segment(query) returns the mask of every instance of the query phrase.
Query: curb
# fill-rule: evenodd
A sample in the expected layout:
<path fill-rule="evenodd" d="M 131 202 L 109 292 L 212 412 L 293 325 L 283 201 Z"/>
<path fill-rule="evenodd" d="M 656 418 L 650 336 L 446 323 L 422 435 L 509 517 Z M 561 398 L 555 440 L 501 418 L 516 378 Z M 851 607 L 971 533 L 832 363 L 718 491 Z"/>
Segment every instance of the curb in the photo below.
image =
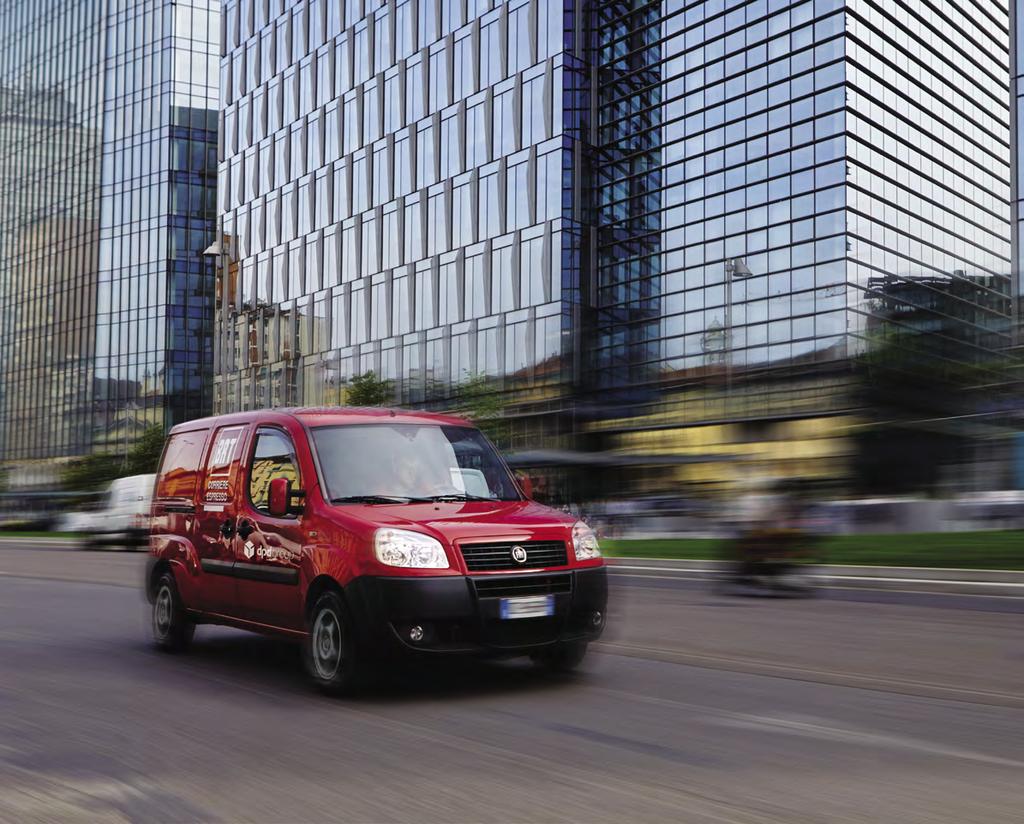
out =
<path fill-rule="evenodd" d="M 818 565 L 808 575 L 816 585 L 828 588 L 839 588 L 1024 597 L 1024 571 L 865 566 Z M 610 570 L 614 576 L 639 578 L 713 581 L 719 577 L 726 564 L 720 561 L 641 558 L 607 558 Z"/>

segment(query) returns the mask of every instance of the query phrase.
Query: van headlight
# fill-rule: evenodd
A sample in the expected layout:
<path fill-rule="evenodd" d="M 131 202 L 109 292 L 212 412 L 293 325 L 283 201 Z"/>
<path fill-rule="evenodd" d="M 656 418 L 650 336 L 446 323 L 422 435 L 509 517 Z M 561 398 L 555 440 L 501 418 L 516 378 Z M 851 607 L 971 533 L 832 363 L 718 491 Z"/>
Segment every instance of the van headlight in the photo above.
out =
<path fill-rule="evenodd" d="M 375 554 L 378 561 L 388 566 L 412 568 L 449 569 L 449 560 L 440 542 L 429 536 L 418 532 L 389 528 L 381 528 L 375 532 Z"/>
<path fill-rule="evenodd" d="M 572 533 L 573 544 L 576 560 L 581 561 L 590 560 L 602 557 L 597 536 L 589 526 L 580 520 L 573 526 Z"/>

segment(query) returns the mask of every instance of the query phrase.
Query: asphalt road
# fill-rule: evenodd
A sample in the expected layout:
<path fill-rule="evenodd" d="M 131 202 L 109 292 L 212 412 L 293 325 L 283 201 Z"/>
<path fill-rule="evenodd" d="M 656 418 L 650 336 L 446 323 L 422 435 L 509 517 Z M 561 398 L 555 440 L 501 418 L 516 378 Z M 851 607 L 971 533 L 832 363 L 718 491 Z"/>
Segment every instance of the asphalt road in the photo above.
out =
<path fill-rule="evenodd" d="M 201 627 L 192 651 L 182 657 L 159 654 L 148 645 L 146 608 L 136 587 L 141 556 L 68 552 L 36 544 L 0 548 L 0 821 L 351 821 L 1020 822 L 1024 813 L 1024 655 L 1021 649 L 1022 604 L 1015 599 L 890 593 L 830 593 L 813 601 L 724 598 L 688 583 L 615 577 L 610 631 L 576 677 L 552 678 L 519 663 L 455 662 L 393 672 L 368 694 L 349 700 L 328 699 L 307 688 L 293 646 L 231 630 Z"/>

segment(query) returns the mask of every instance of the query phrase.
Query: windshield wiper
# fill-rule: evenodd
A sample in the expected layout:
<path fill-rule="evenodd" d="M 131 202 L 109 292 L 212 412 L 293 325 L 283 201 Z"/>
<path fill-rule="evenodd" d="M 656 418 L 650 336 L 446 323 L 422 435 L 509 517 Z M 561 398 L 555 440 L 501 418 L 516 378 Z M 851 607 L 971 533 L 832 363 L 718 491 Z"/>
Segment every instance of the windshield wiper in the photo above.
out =
<path fill-rule="evenodd" d="M 385 495 L 354 495 L 334 498 L 330 499 L 331 504 L 357 503 L 374 504 L 403 503 L 408 503 L 416 501 L 422 501 L 427 499 L 415 499 L 407 496 Z"/>
<path fill-rule="evenodd" d="M 472 501 L 483 501 L 492 502 L 497 500 L 493 498 L 473 495 L 465 493 L 448 493 L 431 496 L 427 499 L 433 502 L 449 502 Z"/>

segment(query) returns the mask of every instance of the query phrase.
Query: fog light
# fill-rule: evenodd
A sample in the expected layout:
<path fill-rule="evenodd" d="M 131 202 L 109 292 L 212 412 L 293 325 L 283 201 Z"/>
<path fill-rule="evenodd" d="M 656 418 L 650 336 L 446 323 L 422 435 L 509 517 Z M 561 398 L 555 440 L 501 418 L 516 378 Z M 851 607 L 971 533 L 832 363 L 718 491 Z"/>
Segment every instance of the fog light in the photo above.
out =
<path fill-rule="evenodd" d="M 590 619 L 594 628 L 600 627 L 603 621 L 603 614 L 599 611 L 595 611 Z"/>
<path fill-rule="evenodd" d="M 424 631 L 422 627 L 418 625 L 410 627 L 409 634 L 410 641 L 419 642 L 424 638 Z"/>

